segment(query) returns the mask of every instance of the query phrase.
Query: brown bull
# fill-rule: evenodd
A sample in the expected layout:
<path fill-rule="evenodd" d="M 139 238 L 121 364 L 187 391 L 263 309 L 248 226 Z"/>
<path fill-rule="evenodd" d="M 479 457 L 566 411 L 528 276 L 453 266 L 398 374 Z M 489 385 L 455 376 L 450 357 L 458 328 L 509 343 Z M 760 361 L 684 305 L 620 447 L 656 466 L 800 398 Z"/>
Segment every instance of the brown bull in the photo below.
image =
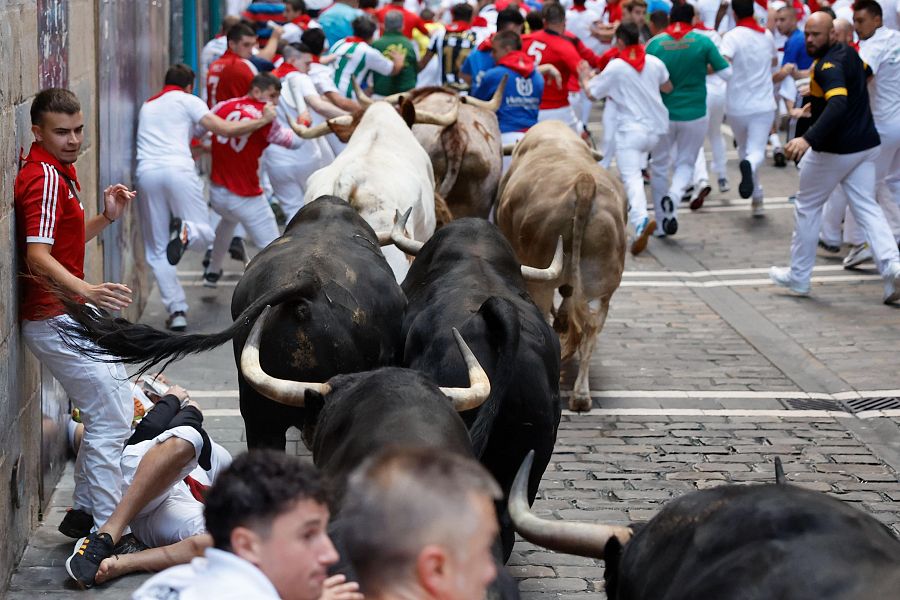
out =
<path fill-rule="evenodd" d="M 435 174 L 436 190 L 446 201 L 452 218 L 473 217 L 488 218 L 498 188 L 502 172 L 501 133 L 495 112 L 504 89 L 502 84 L 491 102 L 461 102 L 455 91 L 437 87 L 423 88 L 411 91 L 408 96 L 418 109 L 442 114 L 458 105 L 458 117 L 455 124 L 442 128 L 431 125 L 415 125 L 411 131 L 430 156 Z"/>
<path fill-rule="evenodd" d="M 608 313 L 610 299 L 621 282 L 626 248 L 625 228 L 627 209 L 626 195 L 620 182 L 597 164 L 589 147 L 561 121 L 546 121 L 533 126 L 514 149 L 510 169 L 501 182 L 497 211 L 497 223 L 514 248 L 521 263 L 543 265 L 551 261 L 557 239 L 563 237 L 565 258 L 562 276 L 552 280 L 528 282 L 528 290 L 548 320 L 553 312 L 554 291 L 558 288 L 564 299 L 556 312 L 555 328 L 560 332 L 563 361 L 578 352 L 580 361 L 575 386 L 569 401 L 571 410 L 590 410 L 589 371 L 591 355 Z"/>

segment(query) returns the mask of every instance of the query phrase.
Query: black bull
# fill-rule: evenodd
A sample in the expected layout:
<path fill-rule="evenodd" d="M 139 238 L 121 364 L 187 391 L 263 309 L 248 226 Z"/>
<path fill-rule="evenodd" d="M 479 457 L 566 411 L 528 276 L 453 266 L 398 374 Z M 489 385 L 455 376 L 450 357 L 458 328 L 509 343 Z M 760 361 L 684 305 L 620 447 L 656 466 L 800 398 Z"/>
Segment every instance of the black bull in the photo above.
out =
<path fill-rule="evenodd" d="M 654 518 L 645 524 L 624 527 L 542 520 L 529 512 L 524 491 L 531 460 L 525 460 L 510 498 L 510 510 L 518 530 L 527 540 L 558 551 L 604 559 L 606 590 L 609 600 L 771 600 L 878 600 L 897 597 L 900 589 L 900 542 L 883 524 L 861 511 L 825 494 L 782 483 L 763 485 L 727 485 L 687 494 L 668 503 Z"/>
<path fill-rule="evenodd" d="M 519 465 L 530 449 L 537 452 L 537 466 L 528 485 L 528 500 L 534 501 L 542 473 L 552 454 L 561 413 L 559 397 L 560 348 L 558 339 L 526 292 L 520 264 L 509 244 L 495 226 L 482 219 L 463 218 L 444 226 L 419 250 L 402 287 L 408 298 L 402 332 L 405 342 L 403 365 L 423 372 L 442 385 L 465 385 L 466 368 L 453 348 L 450 332 L 453 327 L 458 328 L 488 374 L 492 385 L 491 399 L 480 408 L 462 413 L 470 431 L 476 455 L 494 476 L 507 497 Z M 508 558 L 515 540 L 505 502 L 498 505 L 504 560 Z M 496 412 L 485 419 L 485 411 Z"/>
<path fill-rule="evenodd" d="M 69 303 L 68 308 L 77 325 L 63 330 L 66 338 L 87 353 L 109 361 L 110 354 L 123 362 L 142 365 L 143 370 L 163 361 L 180 359 L 188 354 L 208 350 L 233 339 L 237 364 L 251 324 L 268 304 L 274 306 L 263 333 L 260 360 L 265 370 L 276 377 L 305 381 L 325 381 L 336 374 L 362 371 L 398 363 L 401 349 L 400 322 L 405 299 L 379 248 L 378 236 L 350 205 L 338 198 L 324 196 L 303 207 L 288 225 L 284 234 L 253 258 L 235 289 L 231 307 L 233 325 L 220 333 L 176 335 L 101 314 L 81 305 Z M 290 426 L 302 427 L 304 410 L 275 403 L 248 386 L 243 376 L 239 375 L 241 412 L 246 426 L 248 447 L 284 449 L 286 431 Z M 79 340 L 80 336 L 97 344 L 103 352 Z"/>

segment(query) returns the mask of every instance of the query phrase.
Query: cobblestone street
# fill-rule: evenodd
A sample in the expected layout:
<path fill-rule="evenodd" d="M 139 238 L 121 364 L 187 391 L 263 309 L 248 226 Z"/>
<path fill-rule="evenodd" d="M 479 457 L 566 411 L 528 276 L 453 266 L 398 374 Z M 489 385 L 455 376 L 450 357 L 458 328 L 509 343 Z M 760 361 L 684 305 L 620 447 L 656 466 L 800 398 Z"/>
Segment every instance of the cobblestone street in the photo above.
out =
<path fill-rule="evenodd" d="M 543 479 L 535 511 L 548 518 L 621 524 L 649 519 L 672 497 L 711 486 L 775 481 L 773 458 L 781 457 L 789 482 L 836 496 L 882 521 L 900 536 L 900 371 L 896 344 L 900 336 L 900 309 L 881 305 L 882 282 L 870 262 L 854 272 L 842 269 L 839 255 L 819 255 L 810 298 L 801 298 L 768 283 L 768 266 L 787 264 L 794 210 L 787 198 L 796 191 L 795 168 L 775 169 L 769 160 L 761 173 L 767 194 L 765 218 L 751 219 L 749 201 L 737 200 L 736 153 L 730 151 L 728 168 L 733 191 L 723 195 L 714 191 L 701 211 L 680 210 L 678 235 L 652 241 L 643 256 L 627 258 L 625 280 L 613 298 L 611 312 L 595 353 L 591 376 L 595 410 L 585 414 L 564 413 L 555 455 Z M 63 566 L 73 544 L 55 529 L 71 499 L 71 466 L 57 489 L 45 521 L 35 533 L 10 587 L 9 600 L 48 598 L 126 598 L 147 576 L 130 576 L 84 593 L 71 584 Z M 231 344 L 172 365 L 165 374 L 188 389 L 205 410 L 208 433 L 234 453 L 245 448 Z M 520 541 L 509 563 L 526 600 L 552 598 L 589 600 L 605 598 L 600 561 L 553 553 Z M 217 291 L 200 286 L 200 257 L 191 255 L 180 267 L 191 305 L 191 332 L 215 332 L 230 320 L 229 306 L 239 264 L 230 261 Z M 166 317 L 155 291 L 142 321 L 161 328 Z M 288 451 L 308 455 L 294 430 Z M 564 365 L 563 390 L 571 389 L 575 368 Z"/>

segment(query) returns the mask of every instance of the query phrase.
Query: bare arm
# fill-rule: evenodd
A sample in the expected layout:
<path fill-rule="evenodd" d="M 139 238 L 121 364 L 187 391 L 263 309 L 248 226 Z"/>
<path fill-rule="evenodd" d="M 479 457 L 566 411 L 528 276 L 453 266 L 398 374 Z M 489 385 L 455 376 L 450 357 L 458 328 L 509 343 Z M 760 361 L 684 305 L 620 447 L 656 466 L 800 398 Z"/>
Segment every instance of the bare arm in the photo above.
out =
<path fill-rule="evenodd" d="M 279 26 L 272 27 L 272 34 L 267 43 L 257 54 L 258 57 L 272 62 L 277 52 L 279 42 L 283 33 L 283 29 Z"/>
<path fill-rule="evenodd" d="M 185 539 L 168 546 L 154 548 L 130 554 L 115 555 L 102 561 L 95 579 L 96 584 L 102 583 L 130 573 L 139 572 L 158 572 L 170 567 L 190 562 L 193 558 L 202 556 L 206 548 L 212 547 L 213 543 L 212 538 L 209 534 L 199 534 Z"/>
<path fill-rule="evenodd" d="M 308 107 L 326 119 L 342 115 L 348 114 L 347 112 L 320 96 L 316 95 L 314 96 L 308 96 L 304 97 Z"/>
<path fill-rule="evenodd" d="M 558 87 L 563 87 L 561 74 L 555 66 L 549 63 L 537 65 L 536 70 L 545 78 L 551 78 Z"/>
<path fill-rule="evenodd" d="M 670 80 L 665 81 L 661 86 L 660 84 L 660 91 L 663 93 L 670 93 L 673 91 L 674 87 Z"/>
<path fill-rule="evenodd" d="M 354 112 L 362 107 L 354 100 L 342 96 L 337 92 L 331 91 L 325 93 L 326 99 L 339 108 L 348 112 Z"/>
<path fill-rule="evenodd" d="M 212 113 L 208 113 L 201 118 L 200 123 L 201 126 L 214 134 L 226 137 L 238 137 L 249 134 L 255 131 L 274 120 L 276 116 L 275 106 L 268 102 L 264 109 L 262 118 L 236 121 L 228 121 Z"/>
<path fill-rule="evenodd" d="M 97 285 L 91 285 L 71 273 L 51 255 L 51 245 L 40 243 L 28 243 L 26 247 L 26 264 L 30 271 L 47 277 L 68 292 L 83 297 L 94 304 L 108 310 L 119 310 L 128 306 L 131 302 L 131 290 L 125 285 L 113 283 L 104 283 Z M 94 217 L 103 220 L 102 216 Z"/>
<path fill-rule="evenodd" d="M 417 72 L 423 70 L 427 65 L 431 59 L 434 55 L 434 51 L 428 50 L 419 60 L 417 64 Z"/>

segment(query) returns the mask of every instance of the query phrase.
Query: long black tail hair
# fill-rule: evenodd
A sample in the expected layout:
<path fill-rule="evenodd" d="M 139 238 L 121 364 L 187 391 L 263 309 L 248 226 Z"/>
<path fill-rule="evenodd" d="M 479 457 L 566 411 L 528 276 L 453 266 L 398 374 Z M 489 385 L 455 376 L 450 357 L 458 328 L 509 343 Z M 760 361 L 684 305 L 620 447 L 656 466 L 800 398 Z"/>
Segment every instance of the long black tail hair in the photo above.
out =
<path fill-rule="evenodd" d="M 305 277 L 294 285 L 270 291 L 255 300 L 243 310 L 229 327 L 217 333 L 209 334 L 177 334 L 159 330 L 147 325 L 134 323 L 122 318 L 113 316 L 104 310 L 80 303 L 70 297 L 59 296 L 70 319 L 58 320 L 57 330 L 67 346 L 95 360 L 103 362 L 120 362 L 139 365 L 139 373 L 143 373 L 155 365 L 163 362 L 167 365 L 190 354 L 203 352 L 224 344 L 253 323 L 267 305 L 276 305 L 294 297 L 302 297 L 313 291 L 314 278 Z"/>

